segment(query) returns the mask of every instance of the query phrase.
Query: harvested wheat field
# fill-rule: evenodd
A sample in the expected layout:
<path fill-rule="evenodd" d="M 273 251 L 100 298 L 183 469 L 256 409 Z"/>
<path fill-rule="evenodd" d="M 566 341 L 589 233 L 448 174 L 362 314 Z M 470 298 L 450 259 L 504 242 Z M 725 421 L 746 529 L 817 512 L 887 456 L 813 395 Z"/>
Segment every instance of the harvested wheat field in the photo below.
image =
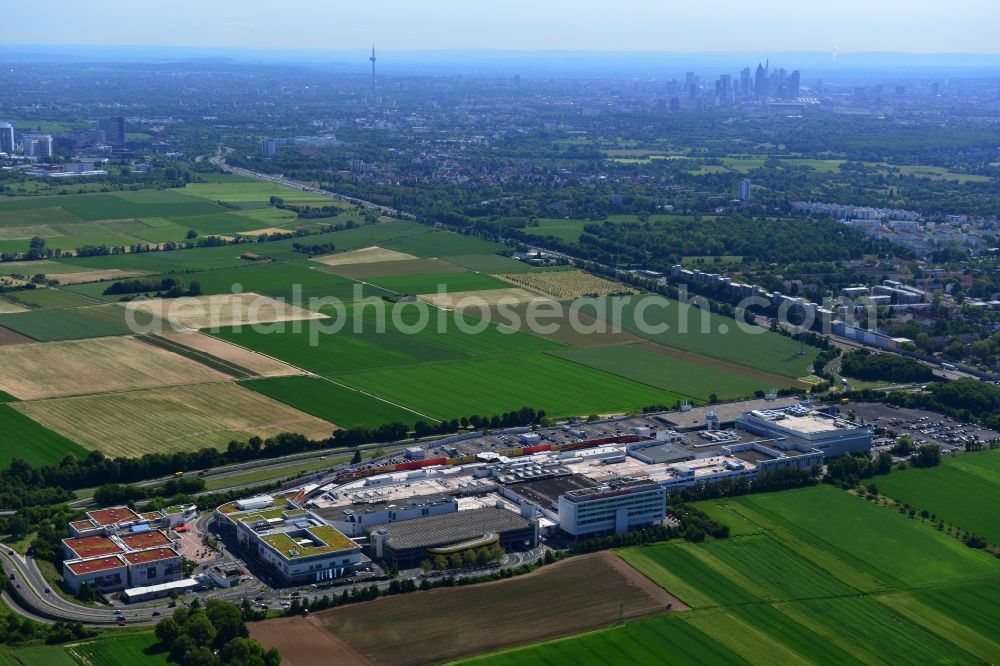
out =
<path fill-rule="evenodd" d="M 192 360 L 142 343 L 129 336 L 67 341 L 0 346 L 0 390 L 23 400 L 30 400 L 75 395 L 100 393 L 225 380 L 227 376 Z"/>
<path fill-rule="evenodd" d="M 618 622 L 620 611 L 627 620 L 665 612 L 669 603 L 675 611 L 687 607 L 611 553 L 603 552 L 568 559 L 520 577 L 464 587 L 442 588 L 352 605 L 317 613 L 307 619 L 319 631 L 327 631 L 370 662 L 386 665 L 436 663 L 509 647 L 592 630 Z M 301 627 L 287 634 L 267 630 L 267 622 L 251 625 L 251 634 L 269 646 L 301 656 L 291 662 L 296 666 L 309 666 L 331 663 L 322 652 L 310 654 L 296 651 L 297 640 L 307 640 Z M 341 649 L 338 654 L 350 654 Z"/>
<path fill-rule="evenodd" d="M 551 301 L 549 299 L 521 288 L 502 288 L 471 291 L 452 292 L 444 294 L 423 294 L 416 297 L 439 308 L 448 310 L 487 307 L 492 307 L 503 303 L 511 306 L 536 301 Z"/>
<path fill-rule="evenodd" d="M 0 314 L 4 314 L 24 312 L 29 309 L 0 298 Z"/>
<path fill-rule="evenodd" d="M 429 259 L 415 259 L 384 262 L 346 264 L 335 266 L 321 266 L 316 268 L 321 271 L 356 280 L 364 280 L 381 277 L 410 276 L 464 272 L 464 268 L 439 259 L 431 258 Z"/>
<path fill-rule="evenodd" d="M 89 271 L 85 271 L 69 273 L 62 273 L 51 277 L 57 280 L 60 285 L 67 285 L 87 283 L 108 280 L 115 280 L 138 277 L 150 274 L 144 271 L 129 271 L 117 269 L 107 269 L 109 270 Z"/>
<path fill-rule="evenodd" d="M 263 377 L 274 377 L 306 374 L 303 371 L 274 358 L 196 331 L 177 331 L 175 332 L 165 332 L 162 337 L 188 348 L 195 350 L 251 371 Z"/>
<path fill-rule="evenodd" d="M 178 328 L 201 329 L 218 329 L 238 325 L 248 325 L 327 318 L 327 315 L 314 312 L 255 293 L 242 293 L 168 299 L 154 299 L 129 302 L 126 306 L 130 310 L 149 313 L 172 323 Z"/>
<path fill-rule="evenodd" d="M 226 382 L 98 395 L 15 403 L 18 410 L 52 430 L 71 438 L 86 448 L 101 451 L 111 456 L 140 456 L 146 453 L 165 453 L 196 450 L 205 447 L 225 448 L 230 440 L 244 441 L 253 436 L 265 438 L 285 432 L 299 433 L 312 438 L 328 437 L 337 426 L 311 416 L 230 382 Z"/>
<path fill-rule="evenodd" d="M 274 227 L 260 229 L 238 232 L 238 235 L 243 236 L 255 237 L 267 234 L 267 235 L 276 234 L 288 234 L 293 232 L 295 230 L 292 230 Z"/>
<path fill-rule="evenodd" d="M 330 266 L 335 266 L 379 262 L 387 262 L 417 259 L 414 255 L 383 248 L 376 246 L 372 246 L 342 253 L 315 257 L 310 260 Z"/>
<path fill-rule="evenodd" d="M 563 300 L 587 296 L 604 296 L 623 293 L 636 293 L 636 291 L 622 284 L 578 270 L 561 270 L 557 271 L 538 271 L 526 273 L 498 274 L 494 276 L 517 286 L 540 293 L 558 300 Z"/>

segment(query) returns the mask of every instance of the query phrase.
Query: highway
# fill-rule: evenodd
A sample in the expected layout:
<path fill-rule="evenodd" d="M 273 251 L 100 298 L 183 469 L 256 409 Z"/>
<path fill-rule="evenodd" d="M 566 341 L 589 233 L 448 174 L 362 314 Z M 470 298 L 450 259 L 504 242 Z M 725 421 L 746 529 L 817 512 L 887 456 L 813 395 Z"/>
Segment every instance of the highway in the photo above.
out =
<path fill-rule="evenodd" d="M 113 609 L 99 609 L 81 605 L 68 601 L 52 590 L 32 558 L 25 557 L 18 554 L 11 555 L 9 550 L 5 549 L 0 554 L 5 572 L 11 577 L 14 588 L 8 601 L 12 603 L 12 608 L 37 619 L 49 620 L 76 621 L 86 625 L 113 626 L 118 624 Z M 131 624 L 147 624 L 155 621 L 152 612 L 162 613 L 166 610 L 165 606 L 150 606 L 125 610 L 126 621 Z"/>
<path fill-rule="evenodd" d="M 277 175 L 254 171 L 241 167 L 226 164 L 222 149 L 208 161 L 229 173 L 259 180 L 273 183 L 301 191 L 326 197 L 354 204 L 369 209 L 375 210 L 383 215 L 405 219 L 415 219 L 414 215 L 392 208 L 354 197 L 335 193 Z"/>

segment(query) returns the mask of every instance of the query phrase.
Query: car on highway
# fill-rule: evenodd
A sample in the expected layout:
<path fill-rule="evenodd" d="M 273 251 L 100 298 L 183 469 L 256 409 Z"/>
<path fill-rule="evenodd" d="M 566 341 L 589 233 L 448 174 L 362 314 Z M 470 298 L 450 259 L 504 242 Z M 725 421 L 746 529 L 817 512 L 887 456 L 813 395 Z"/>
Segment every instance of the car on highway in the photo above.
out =
<path fill-rule="evenodd" d="M 151 617 L 158 617 L 162 614 L 161 613 L 160 611 L 153 611 L 151 615 L 153 616 Z"/>

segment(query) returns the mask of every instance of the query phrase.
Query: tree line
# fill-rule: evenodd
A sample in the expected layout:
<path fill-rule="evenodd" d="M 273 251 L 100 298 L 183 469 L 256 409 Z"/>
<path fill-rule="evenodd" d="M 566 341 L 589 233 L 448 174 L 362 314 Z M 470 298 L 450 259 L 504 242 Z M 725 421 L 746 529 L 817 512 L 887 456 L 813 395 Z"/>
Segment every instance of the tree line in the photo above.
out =
<path fill-rule="evenodd" d="M 369 443 L 398 441 L 407 437 L 411 429 L 399 422 L 373 428 L 361 427 L 335 431 L 328 439 L 312 440 L 300 434 L 284 433 L 268 438 L 252 437 L 246 441 L 232 440 L 223 452 L 211 446 L 194 451 L 165 453 L 149 453 L 139 457 L 109 457 L 99 451 L 91 451 L 81 459 L 68 454 L 58 464 L 35 467 L 23 459 L 15 458 L 7 469 L 0 470 L 0 507 L 11 509 L 70 501 L 74 498 L 73 489 L 100 486 L 107 484 L 126 484 L 186 471 L 205 469 L 231 463 L 279 457 L 300 452 Z M 518 410 L 488 417 L 478 415 L 418 426 L 421 436 L 453 433 L 468 427 L 476 429 L 524 426 L 539 423 L 545 418 L 545 411 L 524 407 Z"/>

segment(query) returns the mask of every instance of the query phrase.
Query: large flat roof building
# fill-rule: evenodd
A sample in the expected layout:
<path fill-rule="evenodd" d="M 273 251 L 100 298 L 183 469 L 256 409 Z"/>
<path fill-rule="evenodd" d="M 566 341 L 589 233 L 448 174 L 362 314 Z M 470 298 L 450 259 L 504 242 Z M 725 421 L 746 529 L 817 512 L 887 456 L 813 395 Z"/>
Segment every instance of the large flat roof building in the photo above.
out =
<path fill-rule="evenodd" d="M 871 429 L 840 418 L 800 406 L 781 409 L 754 410 L 745 413 L 736 421 L 739 428 L 775 440 L 774 446 L 779 449 L 797 447 L 816 449 L 828 458 L 851 453 L 869 452 L 871 448 Z"/>
<path fill-rule="evenodd" d="M 536 546 L 538 539 L 536 524 L 518 514 L 503 508 L 485 507 L 375 526 L 369 530 L 372 555 L 399 568 L 417 567 L 422 560 L 439 555 L 444 555 L 487 546 L 498 545 L 507 550 L 522 550 Z"/>
<path fill-rule="evenodd" d="M 231 533 L 250 556 L 266 565 L 281 579 L 290 584 L 312 583 L 344 577 L 353 573 L 367 560 L 363 555 L 361 546 L 325 522 L 316 514 L 289 504 L 239 511 L 234 503 L 215 510 L 221 529 Z"/>

